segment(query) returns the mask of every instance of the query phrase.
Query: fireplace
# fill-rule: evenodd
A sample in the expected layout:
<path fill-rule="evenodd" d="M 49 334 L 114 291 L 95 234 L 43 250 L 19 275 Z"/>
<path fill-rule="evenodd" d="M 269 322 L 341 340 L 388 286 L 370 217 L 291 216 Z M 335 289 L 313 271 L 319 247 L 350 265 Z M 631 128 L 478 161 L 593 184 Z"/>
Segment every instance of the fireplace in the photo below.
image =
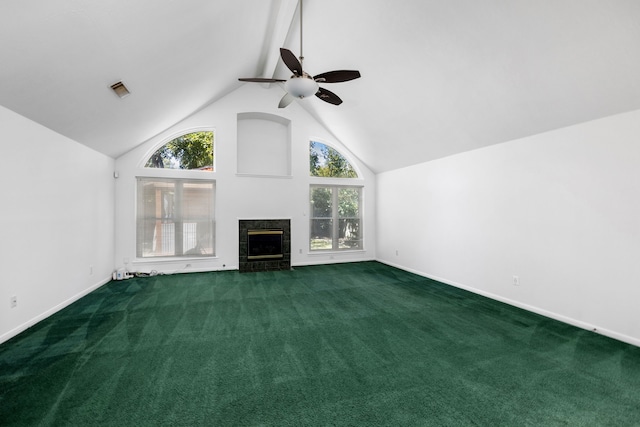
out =
<path fill-rule="evenodd" d="M 291 268 L 290 241 L 290 219 L 285 219 L 239 220 L 239 272 L 287 270 Z"/>

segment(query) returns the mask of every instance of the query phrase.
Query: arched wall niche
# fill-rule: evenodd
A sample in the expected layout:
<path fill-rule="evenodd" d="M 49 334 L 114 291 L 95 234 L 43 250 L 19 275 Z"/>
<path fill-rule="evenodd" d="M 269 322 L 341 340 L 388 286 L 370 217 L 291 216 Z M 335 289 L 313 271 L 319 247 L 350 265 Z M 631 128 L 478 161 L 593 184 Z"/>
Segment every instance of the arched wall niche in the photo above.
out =
<path fill-rule="evenodd" d="M 237 113 L 237 173 L 241 175 L 274 176 L 291 176 L 291 120 L 272 114 L 257 112 Z"/>

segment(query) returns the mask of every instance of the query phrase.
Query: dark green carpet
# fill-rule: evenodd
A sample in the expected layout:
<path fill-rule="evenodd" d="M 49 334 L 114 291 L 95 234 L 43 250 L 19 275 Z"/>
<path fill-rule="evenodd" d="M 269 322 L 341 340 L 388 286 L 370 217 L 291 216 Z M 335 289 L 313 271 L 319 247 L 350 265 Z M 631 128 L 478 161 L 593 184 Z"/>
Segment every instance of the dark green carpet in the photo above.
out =
<path fill-rule="evenodd" d="M 617 426 L 640 425 L 640 349 L 374 262 L 306 267 L 275 273 L 249 273 L 225 272 L 153 277 L 110 283 L 10 341 L 0 346 L 0 425 L 121 426 L 163 425 L 272 426 L 337 425 L 529 426 Z"/>

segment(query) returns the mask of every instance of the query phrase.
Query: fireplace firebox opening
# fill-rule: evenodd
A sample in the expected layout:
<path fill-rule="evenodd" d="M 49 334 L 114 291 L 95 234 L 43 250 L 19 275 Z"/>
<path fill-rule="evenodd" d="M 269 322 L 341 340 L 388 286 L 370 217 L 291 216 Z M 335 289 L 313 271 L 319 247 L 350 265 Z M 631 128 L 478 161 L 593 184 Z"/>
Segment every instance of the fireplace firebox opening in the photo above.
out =
<path fill-rule="evenodd" d="M 247 259 L 251 261 L 254 260 L 281 259 L 284 257 L 283 248 L 283 239 L 284 229 L 251 229 L 247 231 L 248 241 L 247 239 L 248 249 Z"/>

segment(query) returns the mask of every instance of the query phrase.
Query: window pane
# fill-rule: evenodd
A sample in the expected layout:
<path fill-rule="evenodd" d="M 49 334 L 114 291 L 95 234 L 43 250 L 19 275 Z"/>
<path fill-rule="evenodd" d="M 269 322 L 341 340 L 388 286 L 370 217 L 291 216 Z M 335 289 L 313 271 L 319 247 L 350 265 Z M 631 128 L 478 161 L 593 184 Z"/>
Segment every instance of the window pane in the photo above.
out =
<path fill-rule="evenodd" d="M 332 249 L 333 243 L 333 219 L 311 219 L 310 232 L 311 232 L 310 245 L 310 250 L 317 250 Z"/>
<path fill-rule="evenodd" d="M 360 215 L 359 211 L 360 201 L 360 188 L 340 188 L 338 195 L 338 214 L 340 218 L 358 218 Z"/>
<path fill-rule="evenodd" d="M 182 203 L 182 216 L 186 219 L 196 219 L 207 218 L 212 215 L 213 205 L 213 199 L 212 184 L 209 182 L 199 183 L 189 182 L 185 182 L 183 186 Z"/>
<path fill-rule="evenodd" d="M 355 170 L 345 157 L 335 149 L 319 142 L 311 141 L 309 146 L 310 162 L 310 176 L 342 178 L 357 178 L 357 174 Z"/>
<path fill-rule="evenodd" d="M 183 253 L 186 255 L 213 255 L 213 229 L 214 231 L 213 223 L 202 221 L 200 222 L 188 222 L 183 224 Z"/>
<path fill-rule="evenodd" d="M 191 170 L 196 170 L 213 171 L 213 132 L 207 131 L 205 132 L 196 132 L 183 135 L 170 141 L 155 152 L 146 162 L 145 167 L 154 168 L 182 169 Z"/>
<path fill-rule="evenodd" d="M 318 187 L 311 187 L 311 218 L 330 218 L 332 215 L 332 188 Z"/>
<path fill-rule="evenodd" d="M 339 249 L 361 249 L 360 226 L 360 219 L 340 219 L 338 223 L 339 223 Z"/>
<path fill-rule="evenodd" d="M 175 255 L 175 225 L 172 221 L 167 221 L 151 219 L 145 219 L 138 222 L 138 256 L 144 257 L 163 256 L 171 256 Z"/>

